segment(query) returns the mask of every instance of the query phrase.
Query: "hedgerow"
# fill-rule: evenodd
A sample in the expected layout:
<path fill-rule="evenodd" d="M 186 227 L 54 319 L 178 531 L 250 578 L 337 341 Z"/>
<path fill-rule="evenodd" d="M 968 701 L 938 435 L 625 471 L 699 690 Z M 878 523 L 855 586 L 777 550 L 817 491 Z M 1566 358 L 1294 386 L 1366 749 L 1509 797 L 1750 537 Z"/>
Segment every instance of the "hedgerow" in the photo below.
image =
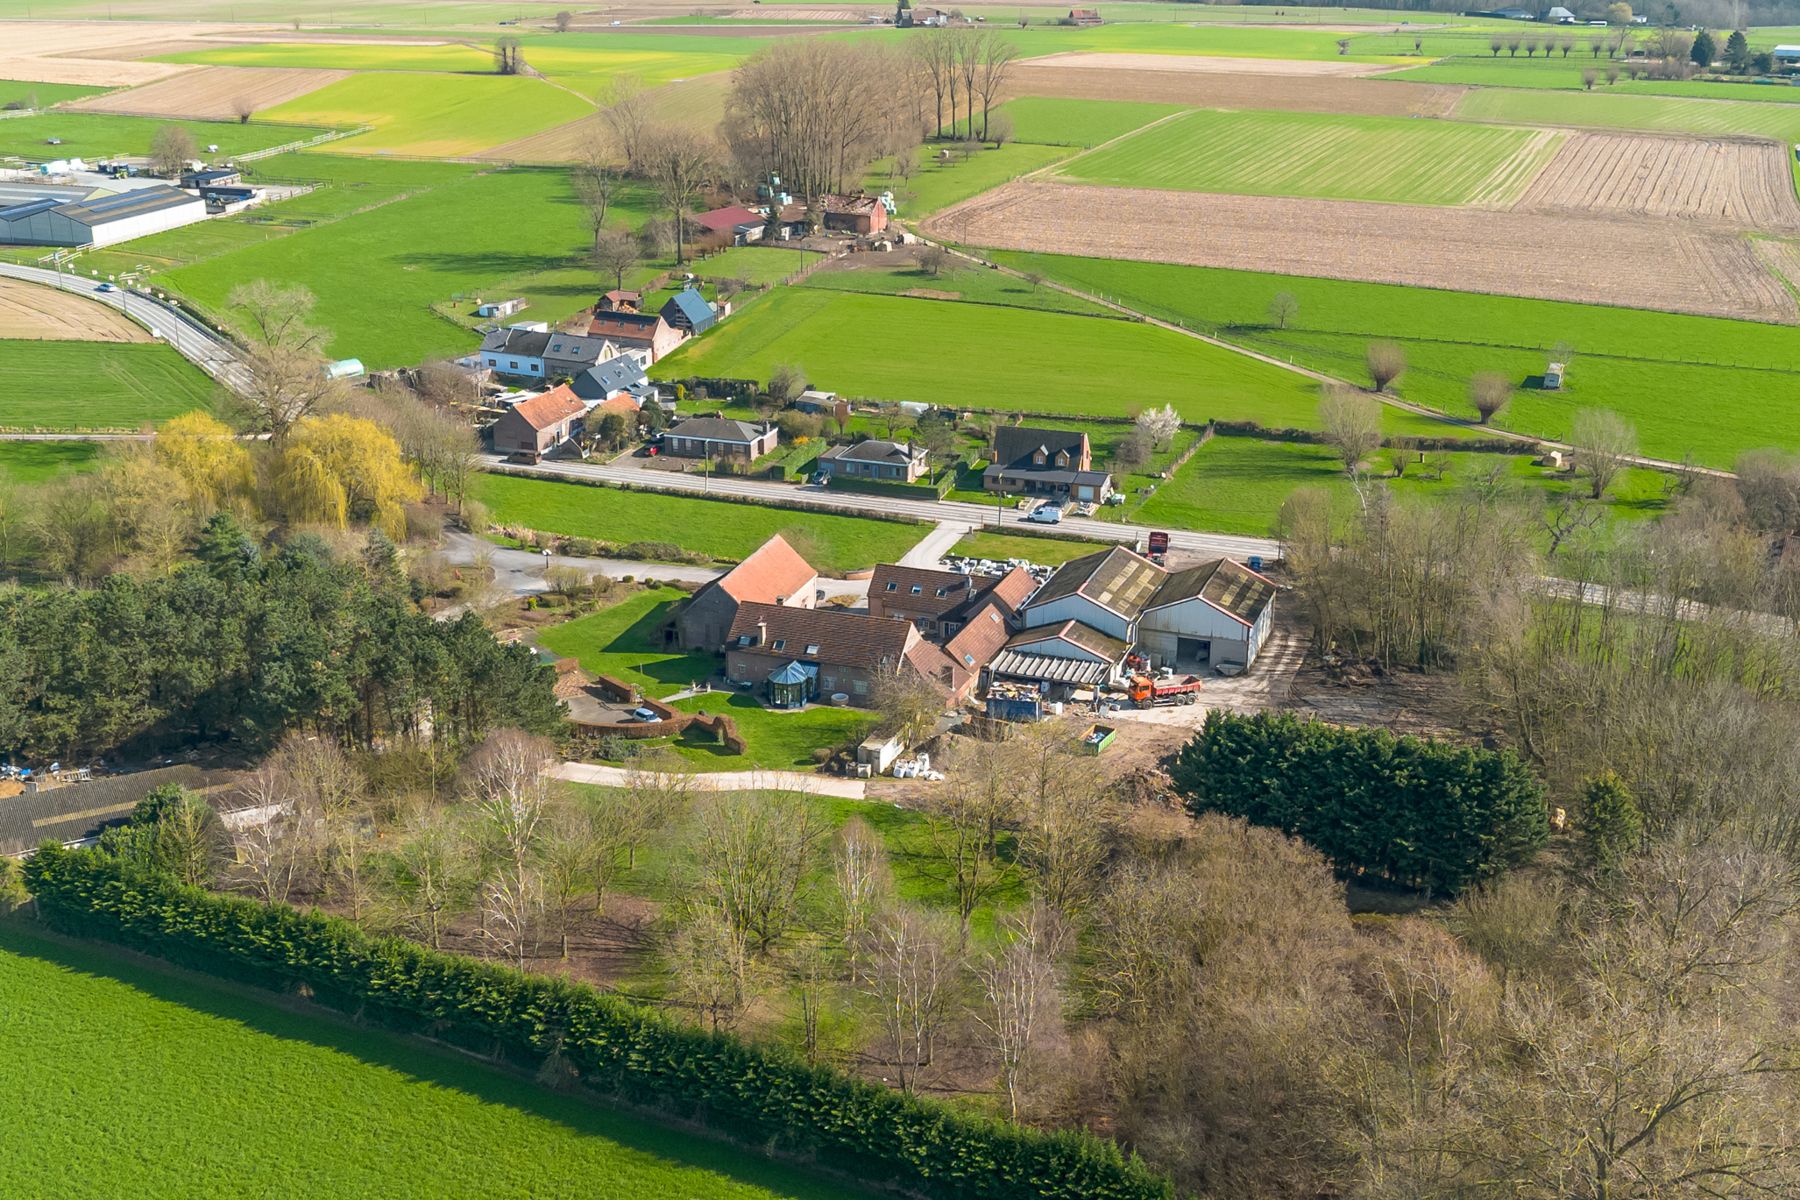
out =
<path fill-rule="evenodd" d="M 1343 868 L 1374 874 L 1394 883 L 1449 895 L 1524 858 L 1548 838 L 1548 819 L 1541 785 L 1515 755 L 1390 734 L 1383 730 L 1342 728 L 1280 712 L 1242 716 L 1216 711 L 1209 714 L 1201 733 L 1181 749 L 1171 776 L 1193 813 L 1220 811 L 1299 836 Z"/>
<path fill-rule="evenodd" d="M 582 984 L 534 975 L 437 952 L 397 938 L 374 938 L 344 920 L 194 889 L 98 854 L 46 845 L 26 864 L 26 881 L 46 922 L 65 933 L 112 941 L 186 966 L 268 987 L 309 991 L 316 1001 L 360 1017 L 532 1066 L 554 1059 L 591 1089 L 707 1126 L 732 1139 L 819 1162 L 862 1179 L 929 1196 L 974 1200 L 1171 1200 L 1172 1185 L 1113 1144 L 1078 1132 L 1038 1133 L 864 1082 L 829 1068 L 806 1065 L 782 1051 L 700 1031 Z"/>

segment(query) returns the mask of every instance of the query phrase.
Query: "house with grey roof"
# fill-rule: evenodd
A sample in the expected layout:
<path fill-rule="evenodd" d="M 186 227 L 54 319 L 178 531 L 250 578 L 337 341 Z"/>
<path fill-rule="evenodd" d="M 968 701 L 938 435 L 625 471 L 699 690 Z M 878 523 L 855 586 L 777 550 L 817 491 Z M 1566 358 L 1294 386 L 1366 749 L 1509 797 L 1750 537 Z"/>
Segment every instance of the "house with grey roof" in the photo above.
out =
<path fill-rule="evenodd" d="M 480 363 L 497 375 L 518 379 L 542 380 L 548 377 L 545 352 L 553 335 L 549 331 L 521 326 L 511 326 L 494 330 L 485 336 L 479 351 Z"/>
<path fill-rule="evenodd" d="M 1090 440 L 1085 432 L 1022 426 L 1008 426 L 997 429 L 990 450 L 990 465 L 984 468 L 982 482 L 985 491 L 1013 495 L 1035 496 L 1095 503 L 1103 502 L 1113 489 L 1110 474 L 1092 469 Z"/>
<path fill-rule="evenodd" d="M 661 444 L 663 454 L 682 457 L 738 460 L 748 463 L 772 451 L 778 443 L 779 433 L 775 425 L 753 423 L 735 419 L 705 416 L 686 419 L 667 431 Z"/>
<path fill-rule="evenodd" d="M 551 331 L 542 355 L 546 378 L 556 379 L 572 377 L 606 360 L 614 358 L 618 355 L 617 347 L 603 337 L 557 331 Z"/>
<path fill-rule="evenodd" d="M 636 355 L 618 354 L 594 365 L 575 375 L 570 382 L 571 389 L 584 400 L 596 404 L 628 394 L 641 405 L 660 400 L 660 394 L 656 386 L 649 381 L 641 360 Z"/>
<path fill-rule="evenodd" d="M 911 484 L 928 472 L 929 453 L 923 445 L 878 439 L 866 439 L 853 445 L 834 446 L 822 453 L 818 460 L 818 469 L 829 477 L 879 480 Z"/>

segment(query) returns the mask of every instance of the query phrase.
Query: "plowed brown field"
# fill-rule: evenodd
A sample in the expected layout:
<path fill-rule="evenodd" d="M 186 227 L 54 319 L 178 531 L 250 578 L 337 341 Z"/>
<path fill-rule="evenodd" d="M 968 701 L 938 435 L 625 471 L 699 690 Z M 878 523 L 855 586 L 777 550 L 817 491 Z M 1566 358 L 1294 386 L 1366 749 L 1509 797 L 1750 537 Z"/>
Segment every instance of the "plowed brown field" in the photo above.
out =
<path fill-rule="evenodd" d="M 32 21 L 7 23 L 4 46 L 0 46 L 0 78 L 38 82 L 121 87 L 150 82 L 190 71 L 194 68 L 177 64 L 134 61 L 151 55 L 206 47 L 208 43 L 196 40 L 207 35 L 251 31 L 267 27 L 155 21 Z"/>
<path fill-rule="evenodd" d="M 1189 73 L 1154 70 L 1129 72 L 1069 66 L 1014 71 L 1008 86 L 1010 95 L 1159 102 L 1206 108 L 1255 109 L 1375 115 L 1449 117 L 1466 90 L 1460 86 L 1319 76 L 1276 76 L 1247 73 Z"/>
<path fill-rule="evenodd" d="M 351 75 L 348 71 L 295 68 L 253 68 L 218 66 L 201 69 L 132 89 L 84 99 L 68 106 L 76 110 L 150 116 L 218 120 L 237 119 L 240 100 L 255 112 L 299 97 Z"/>
<path fill-rule="evenodd" d="M 1297 274 L 1793 323 L 1800 317 L 1794 298 L 1763 265 L 1746 239 L 1722 230 L 1671 219 L 1490 210 L 1168 192 L 1028 181 L 1010 184 L 947 210 L 926 223 L 925 232 L 976 246 Z"/>
<path fill-rule="evenodd" d="M 147 342 L 151 340 L 147 331 L 111 308 L 68 292 L 7 279 L 0 279 L 0 339 L 39 340 L 73 340 L 103 342 Z"/>
<path fill-rule="evenodd" d="M 1518 209 L 1621 213 L 1711 221 L 1738 229 L 1779 231 L 1800 230 L 1800 210 L 1783 145 L 1751 139 L 1682 138 L 1624 134 L 1581 133 L 1571 137 L 1520 200 Z"/>

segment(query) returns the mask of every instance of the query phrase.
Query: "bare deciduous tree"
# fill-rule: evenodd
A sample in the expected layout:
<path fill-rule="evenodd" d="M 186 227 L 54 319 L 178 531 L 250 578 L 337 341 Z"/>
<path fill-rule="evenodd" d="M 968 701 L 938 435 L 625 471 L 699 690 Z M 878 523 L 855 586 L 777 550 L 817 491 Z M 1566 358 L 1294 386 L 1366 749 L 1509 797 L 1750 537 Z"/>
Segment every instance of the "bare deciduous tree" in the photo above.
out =
<path fill-rule="evenodd" d="M 601 232 L 597 235 L 592 257 L 596 269 L 603 279 L 610 279 L 613 288 L 623 289 L 625 276 L 637 268 L 641 260 L 641 247 L 637 236 L 627 227 L 621 225 Z"/>
<path fill-rule="evenodd" d="M 1021 1097 L 1049 1029 L 1061 1014 L 1055 962 L 1062 935 L 1056 915 L 1037 906 L 1006 920 L 1005 944 L 990 953 L 975 971 L 983 989 L 984 1006 L 978 1009 L 976 1018 L 985 1033 L 988 1046 L 998 1062 L 1000 1087 L 1006 1098 L 1010 1120 L 1020 1119 Z"/>
<path fill-rule="evenodd" d="M 684 126 L 669 126 L 646 130 L 641 151 L 643 170 L 671 215 L 671 232 L 677 266 L 685 261 L 685 229 L 689 205 L 715 167 L 718 157 L 716 148 L 710 139 Z"/>
<path fill-rule="evenodd" d="M 1369 343 L 1365 351 L 1366 366 L 1375 392 L 1384 392 L 1406 371 L 1406 358 L 1404 350 L 1398 343 L 1383 341 Z"/>
<path fill-rule="evenodd" d="M 611 78 L 599 99 L 601 119 L 611 133 L 614 144 L 624 159 L 627 170 L 635 174 L 643 173 L 644 166 L 643 151 L 646 137 L 651 130 L 652 116 L 648 95 L 641 80 L 630 74 L 621 74 Z"/>
<path fill-rule="evenodd" d="M 1326 441 L 1337 453 L 1347 473 L 1354 477 L 1381 443 L 1381 406 L 1379 401 L 1355 389 L 1327 386 L 1323 392 L 1319 406 L 1319 417 Z"/>
<path fill-rule="evenodd" d="M 1589 481 L 1591 498 L 1599 500 L 1637 452 L 1637 438 L 1634 426 L 1610 410 L 1584 409 L 1576 414 L 1571 431 L 1571 443 L 1575 447 L 1578 471 Z"/>
<path fill-rule="evenodd" d="M 1478 414 L 1480 423 L 1487 424 L 1509 403 L 1512 395 L 1512 383 L 1508 377 L 1499 373 L 1489 372 L 1475 375 L 1471 380 L 1470 387 L 1471 402 Z"/>
<path fill-rule="evenodd" d="M 556 759 L 549 741 L 511 729 L 490 734 L 472 755 L 465 770 L 487 866 L 480 891 L 484 918 L 481 932 L 493 950 L 524 970 L 530 953 L 542 897 L 539 863 L 544 826 L 551 799 L 551 780 L 547 771 Z"/>
<path fill-rule="evenodd" d="M 916 1092 L 933 1061 L 937 1037 L 961 966 L 956 933 L 937 914 L 902 904 L 881 915 L 876 922 L 867 955 L 868 969 L 865 990 L 877 1005 L 887 1060 L 895 1069 L 897 1086 L 909 1093 Z"/>
<path fill-rule="evenodd" d="M 758 952 L 764 952 L 785 935 L 797 919 L 802 886 L 826 831 L 818 815 L 806 798 L 787 793 L 732 793 L 709 798 L 700 811 L 692 839 L 696 893 L 721 913 L 733 931 Z"/>
<path fill-rule="evenodd" d="M 189 167 L 190 162 L 197 161 L 198 148 L 192 135 L 187 128 L 177 125 L 162 125 L 156 130 L 152 137 L 150 152 L 151 163 L 157 173 L 166 177 L 177 177 Z"/>
<path fill-rule="evenodd" d="M 1270 302 L 1268 310 L 1269 320 L 1284 331 L 1298 313 L 1299 305 L 1297 298 L 1291 292 L 1283 291 L 1277 293 Z"/>
<path fill-rule="evenodd" d="M 893 884 L 887 866 L 885 846 L 871 827 L 860 818 L 852 818 L 840 829 L 833 852 L 833 874 L 842 926 L 843 939 L 852 977 L 858 974 L 858 957 L 872 930 L 874 918 L 887 902 Z"/>

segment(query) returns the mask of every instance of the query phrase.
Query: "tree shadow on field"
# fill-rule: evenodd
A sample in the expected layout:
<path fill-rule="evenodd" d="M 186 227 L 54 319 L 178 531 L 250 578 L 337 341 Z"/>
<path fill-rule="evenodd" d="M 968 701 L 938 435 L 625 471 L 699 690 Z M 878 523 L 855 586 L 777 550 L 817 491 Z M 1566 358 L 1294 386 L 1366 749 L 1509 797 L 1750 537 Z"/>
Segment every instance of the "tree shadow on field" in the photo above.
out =
<path fill-rule="evenodd" d="M 574 1096 L 557 1093 L 479 1061 L 402 1034 L 360 1026 L 332 1011 L 246 985 L 223 981 L 110 946 L 67 939 L 16 916 L 0 920 L 0 950 L 54 964 L 71 973 L 115 981 L 153 998 L 217 1017 L 269 1036 L 335 1051 L 406 1077 L 555 1122 L 579 1134 L 601 1138 L 679 1166 L 711 1171 L 740 1183 L 768 1188 L 796 1200 L 823 1200 L 871 1194 L 759 1157 L 755 1153 Z M 362 1136 L 363 1130 L 344 1130 L 345 1137 Z"/>

